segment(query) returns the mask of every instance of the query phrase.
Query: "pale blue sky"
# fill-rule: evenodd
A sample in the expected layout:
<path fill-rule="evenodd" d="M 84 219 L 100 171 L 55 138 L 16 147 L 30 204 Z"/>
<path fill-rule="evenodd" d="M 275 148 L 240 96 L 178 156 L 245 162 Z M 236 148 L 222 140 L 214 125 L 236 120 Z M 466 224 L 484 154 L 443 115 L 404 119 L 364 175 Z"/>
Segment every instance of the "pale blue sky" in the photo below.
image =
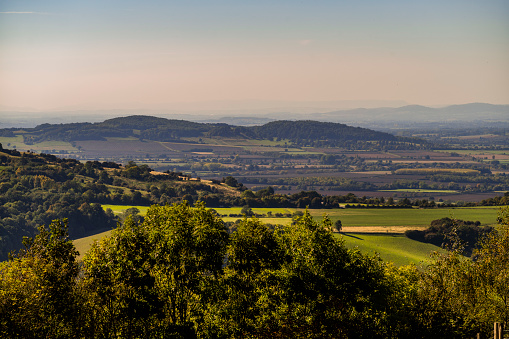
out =
<path fill-rule="evenodd" d="M 251 100 L 314 101 L 337 100 L 402 100 L 414 104 L 433 105 L 478 102 L 509 104 L 509 1 L 316 1 L 57 1 L 0 0 L 0 105 L 44 109 L 72 106 L 83 107 L 127 108 L 169 104 L 177 102 Z"/>

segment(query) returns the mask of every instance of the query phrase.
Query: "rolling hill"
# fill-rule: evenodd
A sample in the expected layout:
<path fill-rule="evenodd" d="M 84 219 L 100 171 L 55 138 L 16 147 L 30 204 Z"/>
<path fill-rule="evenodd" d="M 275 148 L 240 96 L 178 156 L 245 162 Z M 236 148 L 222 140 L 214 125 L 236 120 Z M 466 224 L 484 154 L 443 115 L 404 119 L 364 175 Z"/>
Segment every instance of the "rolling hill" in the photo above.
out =
<path fill-rule="evenodd" d="M 365 128 L 353 127 L 344 124 L 313 121 L 308 120 L 302 121 L 275 121 L 259 126 L 244 127 L 218 123 L 199 123 L 182 120 L 169 119 L 147 116 L 137 115 L 133 116 L 114 118 L 98 123 L 43 124 L 33 128 L 28 128 L 21 130 L 14 128 L 0 130 L 0 135 L 7 136 L 15 134 L 22 134 L 25 144 L 32 144 L 47 141 L 63 141 L 67 142 L 89 140 L 105 140 L 109 137 L 131 137 L 156 141 L 176 141 L 188 137 L 218 137 L 256 139 L 287 139 L 293 142 L 303 139 L 329 142 L 334 145 L 339 141 L 408 141 L 387 133 L 370 130 Z"/>

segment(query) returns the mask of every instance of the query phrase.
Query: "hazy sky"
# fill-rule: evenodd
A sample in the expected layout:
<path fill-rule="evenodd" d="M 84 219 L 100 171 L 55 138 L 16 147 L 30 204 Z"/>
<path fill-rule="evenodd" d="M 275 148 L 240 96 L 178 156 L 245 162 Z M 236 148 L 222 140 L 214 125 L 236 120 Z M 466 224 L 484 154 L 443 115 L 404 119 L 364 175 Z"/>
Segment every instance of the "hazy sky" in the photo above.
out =
<path fill-rule="evenodd" d="M 151 1 L 102 0 L 98 1 L 0 0 L 0 106 L 29 107 L 39 109 L 66 107 L 88 108 L 93 107 L 113 108 L 148 107 L 178 102 L 252 100 L 309 101 L 354 100 L 402 100 L 414 104 L 431 105 L 482 102 L 509 105 L 509 0 L 447 0 L 307 1 L 291 0 L 217 1 L 213 0 Z"/>

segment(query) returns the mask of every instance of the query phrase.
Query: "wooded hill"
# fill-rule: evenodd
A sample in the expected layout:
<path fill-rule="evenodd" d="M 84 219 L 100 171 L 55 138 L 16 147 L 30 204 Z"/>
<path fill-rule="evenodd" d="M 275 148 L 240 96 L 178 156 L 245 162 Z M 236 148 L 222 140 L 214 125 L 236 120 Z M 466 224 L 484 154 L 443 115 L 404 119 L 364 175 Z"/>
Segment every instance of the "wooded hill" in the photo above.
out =
<path fill-rule="evenodd" d="M 209 124 L 137 115 L 110 119 L 100 123 L 43 124 L 36 127 L 23 130 L 24 142 L 30 144 L 53 140 L 65 141 L 69 142 L 85 140 L 104 140 L 108 137 L 132 137 L 157 141 L 175 141 L 187 137 L 218 137 L 256 139 L 285 139 L 298 144 L 300 140 L 326 141 L 331 145 L 336 145 L 344 141 L 354 142 L 359 141 L 379 141 L 400 143 L 407 142 L 423 142 L 417 140 L 398 137 L 387 133 L 379 132 L 364 128 L 348 126 L 344 124 L 312 121 L 274 121 L 261 126 L 244 127 L 225 124 Z M 0 130 L 0 136 L 14 136 L 14 132 L 20 130 L 15 128 Z"/>
<path fill-rule="evenodd" d="M 33 236 L 40 225 L 49 224 L 52 220 L 67 218 L 71 226 L 68 233 L 74 238 L 113 228 L 119 219 L 110 211 L 104 211 L 100 204 L 152 205 L 179 202 L 184 199 L 192 203 L 201 197 L 219 201 L 219 196 L 224 200 L 240 198 L 240 191 L 225 184 L 192 180 L 187 176 L 176 172 L 158 173 L 154 172 L 146 165 L 139 166 L 132 162 L 124 166 L 111 162 L 90 162 L 82 163 L 73 159 L 62 159 L 51 155 L 3 149 L 0 143 L 0 260 L 6 259 L 9 252 L 20 248 L 23 236 Z"/>

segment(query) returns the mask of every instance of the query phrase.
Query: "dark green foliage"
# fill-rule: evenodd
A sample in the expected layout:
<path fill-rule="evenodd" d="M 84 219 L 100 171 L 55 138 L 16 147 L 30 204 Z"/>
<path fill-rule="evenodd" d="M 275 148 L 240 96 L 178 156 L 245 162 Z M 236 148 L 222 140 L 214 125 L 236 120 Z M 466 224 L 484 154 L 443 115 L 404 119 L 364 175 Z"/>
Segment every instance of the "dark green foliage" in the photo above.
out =
<path fill-rule="evenodd" d="M 75 259 L 78 254 L 67 234 L 67 221 L 55 220 L 49 225 L 49 230 L 42 225 L 39 229 L 39 233 L 33 238 L 24 238 L 25 248 L 7 262 L 1 263 L 0 270 L 0 337 L 5 338 L 72 338 L 80 335 L 80 326 L 81 315 L 79 303 L 80 299 L 76 283 L 79 270 L 78 264 Z"/>
<path fill-rule="evenodd" d="M 504 196 L 499 196 L 488 199 L 483 200 L 479 203 L 480 205 L 489 206 L 500 206 L 509 205 L 509 192 L 505 192 Z"/>
<path fill-rule="evenodd" d="M 335 144 L 335 141 L 358 141 L 378 140 L 393 141 L 398 138 L 388 133 L 379 132 L 359 127 L 351 127 L 343 124 L 313 121 L 308 120 L 306 121 L 276 121 L 268 123 L 262 126 L 253 127 L 253 129 L 260 138 L 271 139 L 273 138 L 288 139 L 297 143 L 301 140 L 328 140 Z"/>
<path fill-rule="evenodd" d="M 88 252 L 80 269 L 75 259 L 77 254 L 67 235 L 65 222 L 55 221 L 47 229 L 42 227 L 33 239 L 24 241 L 27 247 L 9 261 L 0 263 L 0 337 L 5 338 L 395 338 L 465 338 L 480 333 L 487 337 L 494 321 L 507 322 L 509 318 L 509 230 L 509 214 L 507 209 L 501 211 L 499 228 L 484 239 L 474 261 L 461 257 L 457 250 L 438 255 L 430 266 L 420 271 L 411 266 L 397 268 L 380 260 L 346 248 L 341 240 L 331 233 L 332 223 L 326 218 L 319 224 L 306 212 L 291 225 L 283 228 L 270 228 L 255 219 L 244 219 L 229 238 L 223 223 L 212 210 L 205 209 L 203 205 L 193 208 L 185 204 L 151 208 L 141 225 L 130 218 Z"/>
<path fill-rule="evenodd" d="M 421 312 L 428 337 L 444 337 L 457 338 L 474 337 L 476 333 L 481 333 L 481 337 L 489 337 L 493 335 L 493 322 L 509 322 L 509 208 L 501 209 L 498 227 L 483 239 L 478 250 L 474 250 L 475 261 L 466 259 L 461 256 L 461 246 L 456 246 L 455 249 L 444 254 L 436 253 L 434 261 L 421 276 L 419 295 L 419 302 L 425 307 Z"/>
<path fill-rule="evenodd" d="M 334 227 L 337 232 L 340 232 L 342 229 L 342 223 L 340 219 L 339 219 L 334 223 Z"/>
<path fill-rule="evenodd" d="M 208 285 L 213 284 L 221 270 L 226 246 L 227 234 L 223 224 L 213 212 L 207 210 L 202 206 L 192 210 L 186 203 L 180 205 L 160 207 L 155 205 L 149 210 L 143 223 L 139 224 L 128 218 L 124 224 L 113 232 L 112 236 L 95 245 L 85 258 L 84 266 L 86 290 L 91 291 L 92 315 L 94 332 L 97 337 L 114 338 L 151 338 L 167 336 L 171 338 L 191 338 L 195 336 L 196 324 L 192 322 L 200 318 L 203 311 L 201 303 Z"/>
<path fill-rule="evenodd" d="M 96 203 L 107 197 L 108 189 L 105 185 L 93 182 L 83 183 L 75 177 L 79 175 L 88 175 L 95 180 L 97 171 L 91 163 L 81 164 L 75 160 L 67 159 L 60 159 L 50 155 L 38 155 L 31 153 L 23 153 L 16 157 L 12 156 L 1 159 L 4 169 L 0 174 L 0 259 L 7 259 L 7 253 L 13 250 L 17 250 L 22 246 L 20 241 L 23 236 L 34 236 L 38 227 L 44 224 L 49 224 L 52 220 L 67 218 L 70 222 L 71 227 L 69 232 L 72 237 L 79 237 L 99 229 L 112 228 L 116 222 L 114 215 L 105 213 L 101 206 Z"/>
<path fill-rule="evenodd" d="M 250 139 L 256 136 L 250 128 L 244 127 L 231 126 L 226 124 L 218 124 L 209 130 L 208 136 L 213 137 L 217 136 L 221 137 L 234 138 L 246 138 Z"/>
<path fill-rule="evenodd" d="M 473 250 L 478 247 L 480 240 L 492 231 L 494 228 L 487 226 L 480 226 L 480 222 L 466 221 L 445 217 L 445 218 L 434 220 L 431 223 L 430 227 L 423 231 L 415 230 L 409 230 L 405 232 L 406 236 L 411 239 L 423 242 L 431 243 L 435 245 L 450 248 L 455 242 L 459 240 L 464 251 L 467 256 L 471 255 Z"/>
<path fill-rule="evenodd" d="M 130 162 L 123 167 L 117 163 L 93 161 L 81 163 L 73 159 L 61 159 L 49 154 L 22 153 L 12 156 L 13 151 L 2 150 L 6 155 L 0 156 L 2 169 L 0 173 L 0 260 L 6 259 L 9 252 L 21 248 L 21 240 L 23 236 L 34 236 L 39 225 L 48 224 L 53 220 L 67 218 L 70 226 L 69 233 L 71 237 L 76 238 L 100 231 L 113 228 L 118 220 L 112 212 L 105 212 L 100 204 L 150 205 L 158 203 L 162 204 L 181 201 L 184 196 L 190 201 L 201 199 L 216 206 L 225 203 L 225 196 L 217 196 L 218 190 L 214 187 L 196 182 L 183 182 L 188 176 L 168 171 L 163 175 L 152 175 L 150 167 Z"/>
<path fill-rule="evenodd" d="M 230 176 L 226 176 L 228 177 L 223 178 L 222 182 L 223 182 L 227 185 L 231 187 L 237 187 L 239 184 L 237 180 L 234 177 Z"/>
<path fill-rule="evenodd" d="M 416 294 L 412 292 L 418 271 L 410 269 L 401 272 L 391 266 L 386 266 L 379 258 L 362 256 L 359 252 L 346 249 L 341 241 L 330 232 L 331 223 L 327 218 L 318 224 L 306 212 L 291 226 L 281 229 L 272 230 L 255 219 L 244 219 L 232 235 L 228 249 L 228 259 L 221 285 L 217 293 L 207 306 L 204 328 L 204 337 L 245 338 L 371 338 L 404 337 L 413 322 L 419 322 L 415 312 L 407 305 L 414 300 Z"/>

